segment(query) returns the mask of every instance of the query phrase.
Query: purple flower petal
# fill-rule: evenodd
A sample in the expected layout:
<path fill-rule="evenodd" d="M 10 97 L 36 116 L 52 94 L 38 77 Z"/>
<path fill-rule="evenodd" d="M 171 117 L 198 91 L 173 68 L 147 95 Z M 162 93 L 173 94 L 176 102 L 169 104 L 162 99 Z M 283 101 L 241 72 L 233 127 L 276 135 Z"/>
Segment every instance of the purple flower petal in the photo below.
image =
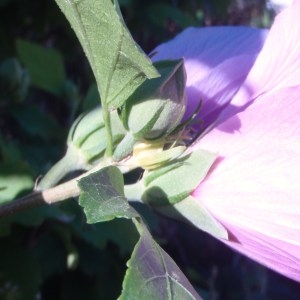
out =
<path fill-rule="evenodd" d="M 277 16 L 268 36 L 266 40 L 265 44 L 249 74 L 240 90 L 231 103 L 233 105 L 238 106 L 242 106 L 249 103 L 249 101 L 253 100 L 262 94 L 279 89 L 300 84 L 300 26 L 299 21 L 300 5 L 300 1 L 296 0 L 291 7 L 285 10 Z"/>
<path fill-rule="evenodd" d="M 271 93 L 261 95 L 254 103 L 245 110 L 223 123 L 203 137 L 194 147 L 208 150 L 219 153 L 219 158 L 207 177 L 197 188 L 193 195 L 235 236 L 227 244 L 271 268 L 293 279 L 300 281 L 300 192 L 299 179 L 300 157 L 299 153 L 300 145 L 300 84 L 296 87 L 276 90 Z"/>
<path fill-rule="evenodd" d="M 155 54 L 153 60 L 171 59 L 184 58 L 187 75 L 187 88 L 188 104 L 187 115 L 191 114 L 201 99 L 204 102 L 201 110 L 199 116 L 205 122 L 204 126 L 208 126 L 216 117 L 220 113 L 220 109 L 230 101 L 237 91 L 245 79 L 257 56 L 269 31 L 245 27 L 209 27 L 207 28 L 190 28 L 184 31 L 173 40 L 158 47 L 154 51 Z"/>

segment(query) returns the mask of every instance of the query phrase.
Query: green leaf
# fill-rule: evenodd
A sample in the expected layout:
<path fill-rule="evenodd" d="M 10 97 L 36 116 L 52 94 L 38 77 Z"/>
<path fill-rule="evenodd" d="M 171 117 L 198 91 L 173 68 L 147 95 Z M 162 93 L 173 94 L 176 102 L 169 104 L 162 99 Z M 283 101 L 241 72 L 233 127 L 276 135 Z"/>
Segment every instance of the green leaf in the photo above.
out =
<path fill-rule="evenodd" d="M 179 202 L 172 205 L 155 207 L 159 212 L 166 216 L 186 222 L 212 235 L 217 238 L 222 239 L 228 239 L 228 233 L 225 227 L 214 218 L 206 209 L 201 203 L 191 196 L 190 196 L 185 199 Z"/>
<path fill-rule="evenodd" d="M 53 49 L 49 49 L 45 48 L 33 43 L 24 40 L 18 39 L 16 42 L 17 51 L 20 59 L 26 67 L 30 75 L 31 79 L 33 85 L 56 95 L 61 95 L 64 88 L 64 84 L 66 79 L 63 61 L 61 54 L 57 51 Z"/>
<path fill-rule="evenodd" d="M 201 299 L 187 279 L 172 259 L 154 240 L 144 224 L 135 222 L 140 231 L 141 237 L 133 252 L 131 259 L 128 263 L 128 267 L 123 284 L 123 290 L 119 300 L 125 300 L 129 299 L 134 300 L 151 300 L 155 299 L 166 300 L 176 300 Z"/>
<path fill-rule="evenodd" d="M 26 164 L 22 164 L 22 162 L 17 163 L 0 163 L 0 204 L 13 200 L 19 193 L 33 189 L 34 182 L 32 174 L 30 170 Z"/>
<path fill-rule="evenodd" d="M 37 136 L 47 141 L 50 138 L 55 138 L 59 137 L 62 133 L 62 131 L 55 119 L 51 117 L 45 113 L 37 106 L 32 104 L 31 106 L 27 105 L 14 107 L 10 112 L 14 118 L 18 123 L 22 129 L 29 135 L 33 136 Z"/>
<path fill-rule="evenodd" d="M 151 78 L 158 77 L 159 75 L 150 61 L 136 44 L 132 38 L 125 25 L 116 0 L 55 0 L 67 18 L 74 30 L 87 56 L 95 76 L 102 101 L 106 102 L 109 109 L 119 108 L 126 100 L 143 81 L 147 78 Z"/>
<path fill-rule="evenodd" d="M 89 223 L 93 223 L 103 221 L 110 220 L 116 217 L 132 218 L 141 236 L 140 240 L 136 246 L 131 259 L 128 264 L 129 268 L 127 272 L 123 285 L 123 292 L 120 299 L 141 299 L 145 300 L 150 299 L 176 299 L 180 300 L 191 299 L 201 299 L 175 263 L 160 247 L 153 239 L 145 225 L 141 223 L 139 215 L 134 209 L 130 207 L 124 195 L 124 189 L 123 176 L 117 167 L 111 166 L 102 169 L 84 178 L 79 181 L 79 186 L 82 192 L 79 200 L 85 211 Z"/>
<path fill-rule="evenodd" d="M 216 154 L 203 150 L 198 150 L 180 159 L 174 161 L 162 167 L 146 173 L 143 178 L 146 190 L 142 196 L 143 201 L 147 202 L 153 205 L 167 205 L 176 203 L 186 198 L 200 183 L 205 177 L 216 158 Z"/>
<path fill-rule="evenodd" d="M 129 205 L 127 200 L 124 196 L 124 186 L 123 175 L 117 167 L 111 166 L 101 169 L 101 170 L 83 178 L 77 183 L 82 192 L 79 199 L 79 202 L 84 208 L 88 223 L 93 223 L 107 221 L 111 220 L 117 217 L 132 218 L 137 216 L 137 214 L 133 208 Z"/>

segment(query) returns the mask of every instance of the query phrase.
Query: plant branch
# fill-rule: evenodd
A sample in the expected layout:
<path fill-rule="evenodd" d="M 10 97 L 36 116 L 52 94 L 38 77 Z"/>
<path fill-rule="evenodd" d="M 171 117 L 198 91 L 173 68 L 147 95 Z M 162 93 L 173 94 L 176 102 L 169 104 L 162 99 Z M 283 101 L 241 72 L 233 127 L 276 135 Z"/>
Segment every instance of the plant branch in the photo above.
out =
<path fill-rule="evenodd" d="M 0 206 L 0 217 L 3 217 L 12 214 L 34 207 L 45 204 L 52 204 L 61 202 L 70 198 L 79 196 L 80 192 L 77 182 L 81 179 L 109 165 L 114 164 L 109 160 L 105 160 L 100 163 L 89 171 L 73 179 L 61 184 L 51 188 L 39 191 L 37 190 L 28 195 L 24 196 L 6 204 Z M 118 162 L 118 166 L 123 173 L 129 172 L 131 170 L 136 167 L 133 165 L 126 166 L 126 164 L 123 165 Z M 137 192 L 139 187 L 135 187 Z M 131 192 L 129 195 L 133 194 Z M 130 188 L 133 189 L 134 187 Z"/>
<path fill-rule="evenodd" d="M 73 147 L 68 147 L 67 153 L 55 164 L 52 166 L 50 170 L 46 173 L 38 184 L 38 190 L 45 190 L 50 188 L 54 186 L 64 178 L 67 174 L 68 173 L 73 171 L 80 170 L 80 167 L 82 167 L 82 164 L 80 159 L 78 159 L 78 154 L 74 152 Z"/>
<path fill-rule="evenodd" d="M 4 205 L 0 206 L 0 217 L 3 217 L 21 211 L 34 207 L 44 204 L 50 204 L 57 203 L 63 201 L 72 197 L 78 196 L 80 194 L 80 190 L 77 184 L 78 178 L 69 181 L 60 185 L 54 187 L 43 191 L 35 191 L 32 193 L 21 198 L 15 200 Z"/>
<path fill-rule="evenodd" d="M 3 217 L 21 211 L 44 204 L 51 204 L 60 202 L 79 195 L 80 194 L 80 190 L 77 183 L 80 179 L 90 174 L 99 170 L 108 164 L 104 162 L 102 162 L 89 171 L 71 180 L 51 188 L 39 191 L 37 190 L 30 194 L 3 205 L 0 206 L 0 217 Z"/>

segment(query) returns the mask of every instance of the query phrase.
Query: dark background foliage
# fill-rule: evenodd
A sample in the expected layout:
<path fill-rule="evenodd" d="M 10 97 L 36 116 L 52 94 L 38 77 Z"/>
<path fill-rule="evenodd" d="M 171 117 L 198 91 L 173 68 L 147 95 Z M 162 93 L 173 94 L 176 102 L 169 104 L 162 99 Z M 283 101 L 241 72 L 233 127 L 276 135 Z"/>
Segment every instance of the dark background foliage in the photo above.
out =
<path fill-rule="evenodd" d="M 93 75 L 75 35 L 53 0 L 0 0 L 0 188 L 0 204 L 31 191 L 36 178 L 47 171 L 64 153 L 68 129 L 76 116 L 99 101 L 95 88 Z M 116 299 L 120 292 L 127 261 L 137 239 L 137 234 L 130 221 L 120 220 L 88 226 L 75 198 L 59 206 L 41 207 L 0 220 L 0 299 L 12 300 L 27 299 Z M 207 235 L 184 224 L 161 218 L 149 211 L 142 208 L 154 235 L 167 252 L 172 256 L 204 299 L 252 299 L 298 299 L 300 292 L 299 284 L 285 278 L 235 253 Z M 266 8 L 266 1 L 194 0 L 181 1 L 171 0 L 121 0 L 120 4 L 126 22 L 134 38 L 146 52 L 150 52 L 156 45 L 173 37 L 184 28 L 190 26 L 245 25 L 269 27 L 275 14 Z M 28 60 L 24 60 L 24 49 L 21 45 L 23 40 L 35 43 L 46 49 L 56 49 L 63 64 L 60 82 L 50 85 L 56 73 L 47 62 L 37 63 L 37 57 L 28 58 L 30 62 L 37 64 L 36 79 L 28 70 Z M 38 78 L 44 78 L 44 85 Z"/>

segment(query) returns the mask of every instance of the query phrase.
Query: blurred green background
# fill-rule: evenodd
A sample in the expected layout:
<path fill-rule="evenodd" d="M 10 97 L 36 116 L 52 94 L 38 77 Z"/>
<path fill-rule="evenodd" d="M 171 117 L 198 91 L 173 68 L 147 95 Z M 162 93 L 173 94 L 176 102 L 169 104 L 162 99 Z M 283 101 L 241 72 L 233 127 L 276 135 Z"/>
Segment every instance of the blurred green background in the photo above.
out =
<path fill-rule="evenodd" d="M 84 54 L 71 28 L 53 0 L 0 0 L 0 203 L 4 203 L 31 191 L 38 176 L 45 173 L 64 153 L 68 129 L 78 114 L 96 105 L 99 100 L 93 76 Z M 84 216 L 75 199 L 58 206 L 42 207 L 0 219 L 0 299 L 12 300 L 49 299 L 116 299 L 120 292 L 126 265 L 138 236 L 130 221 L 120 220 L 93 225 L 86 225 Z M 300 285 L 277 274 L 231 251 L 209 236 L 186 225 L 162 218 L 141 207 L 154 235 L 167 252 L 172 256 L 204 299 L 221 300 L 249 299 L 253 300 L 264 299 L 299 299 Z M 148 53 L 157 45 L 173 37 L 183 29 L 190 26 L 243 25 L 270 27 L 275 13 L 268 9 L 265 1 L 195 0 L 180 1 L 119 0 L 125 21 L 136 41 Z"/>

